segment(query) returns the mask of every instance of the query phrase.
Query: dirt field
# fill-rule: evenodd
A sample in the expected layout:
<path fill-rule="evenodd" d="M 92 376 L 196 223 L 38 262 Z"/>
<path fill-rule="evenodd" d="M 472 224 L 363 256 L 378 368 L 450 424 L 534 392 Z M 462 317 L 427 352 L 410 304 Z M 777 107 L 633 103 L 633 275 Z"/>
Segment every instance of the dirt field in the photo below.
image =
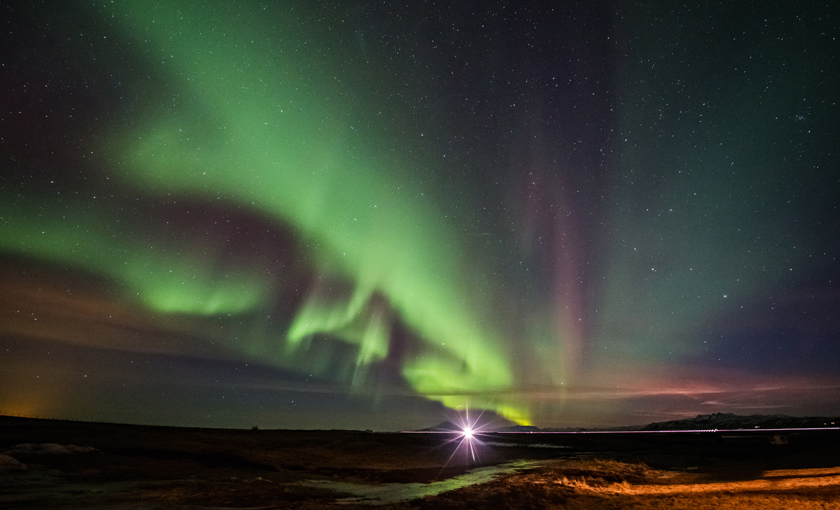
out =
<path fill-rule="evenodd" d="M 715 508 L 840 508 L 840 437 L 835 430 L 789 433 L 782 444 L 771 444 L 770 435 L 748 431 L 740 433 L 618 435 L 578 434 L 559 435 L 497 434 L 479 437 L 474 460 L 456 435 L 381 433 L 342 431 L 224 430 L 96 424 L 0 417 L 0 508 L 113 508 L 136 509 L 301 508 L 461 509 L 480 508 Z"/>

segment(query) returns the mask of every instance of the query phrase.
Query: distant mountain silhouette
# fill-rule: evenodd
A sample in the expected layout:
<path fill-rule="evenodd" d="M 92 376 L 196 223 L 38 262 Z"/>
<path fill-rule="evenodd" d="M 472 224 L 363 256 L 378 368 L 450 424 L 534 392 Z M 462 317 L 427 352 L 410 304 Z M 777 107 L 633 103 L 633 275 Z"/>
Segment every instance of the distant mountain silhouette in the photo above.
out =
<path fill-rule="evenodd" d="M 514 425 L 512 426 L 505 427 L 494 430 L 497 432 L 538 432 L 542 430 L 537 427 L 533 426 Z"/>
<path fill-rule="evenodd" d="M 458 426 L 448 421 L 444 421 L 439 424 L 438 425 L 421 429 L 418 431 L 427 432 L 439 432 L 462 431 L 461 427 Z"/>
<path fill-rule="evenodd" d="M 758 415 L 742 416 L 729 413 L 716 413 L 707 415 L 699 415 L 693 418 L 663 422 L 652 423 L 641 428 L 641 430 L 651 431 L 670 430 L 703 430 L 716 429 L 721 430 L 791 428 L 812 428 L 837 427 L 840 423 L 840 418 L 814 417 L 792 417 L 784 415 Z"/>

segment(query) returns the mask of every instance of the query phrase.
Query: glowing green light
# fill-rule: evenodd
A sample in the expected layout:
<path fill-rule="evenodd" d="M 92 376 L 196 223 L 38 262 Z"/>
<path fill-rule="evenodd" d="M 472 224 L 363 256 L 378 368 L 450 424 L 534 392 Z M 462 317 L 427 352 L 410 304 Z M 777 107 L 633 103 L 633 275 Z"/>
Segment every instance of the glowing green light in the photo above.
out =
<path fill-rule="evenodd" d="M 180 108 L 161 107 L 146 121 L 110 140 L 105 150 L 120 162 L 125 180 L 150 192 L 181 193 L 204 199 L 226 198 L 284 220 L 310 239 L 309 248 L 326 273 L 339 275 L 357 283 L 353 296 L 330 300 L 310 299 L 295 319 L 288 334 L 290 348 L 298 348 L 309 334 L 328 333 L 359 346 L 359 366 L 381 359 L 387 354 L 387 326 L 368 306 L 372 292 L 384 294 L 399 316 L 431 346 L 428 353 L 406 364 L 403 375 L 419 393 L 432 395 L 443 389 L 465 392 L 506 388 L 514 381 L 500 339 L 474 306 L 481 300 L 468 294 L 469 261 L 448 223 L 422 191 L 411 186 L 410 175 L 367 149 L 382 142 L 362 139 L 353 128 L 353 115 L 365 116 L 365 107 L 339 98 L 355 96 L 324 77 L 332 76 L 329 60 L 288 37 L 301 31 L 292 17 L 266 26 L 260 14 L 239 5 L 231 16 L 222 15 L 228 4 L 200 8 L 161 2 L 146 2 L 136 8 L 122 4 L 106 7 L 119 10 L 117 18 L 138 42 L 171 63 L 168 77 L 187 96 Z M 277 40 L 277 34 L 286 41 L 267 47 L 253 41 Z M 212 19 L 202 15 L 208 8 L 217 13 Z M 447 404 L 449 398 L 431 396 Z"/>
<path fill-rule="evenodd" d="M 0 248 L 4 252 L 70 267 L 105 276 L 126 288 L 126 297 L 137 300 L 149 309 L 162 312 L 207 315 L 226 313 L 239 313 L 252 309 L 264 300 L 271 287 L 265 279 L 237 268 L 218 269 L 218 261 L 194 252 L 188 244 L 172 246 L 147 242 L 141 243 L 112 226 L 118 222 L 104 210 L 84 203 L 66 201 L 44 202 L 36 207 L 17 197 L 0 196 L 0 212 L 5 220 L 0 226 Z"/>
<path fill-rule="evenodd" d="M 354 374 L 354 382 L 358 382 L 365 366 L 385 358 L 388 352 L 391 318 L 387 310 L 373 302 L 370 290 L 357 288 L 349 299 L 329 299 L 325 290 L 315 287 L 309 298 L 298 313 L 289 329 L 288 336 L 290 348 L 297 349 L 311 334 L 328 333 L 338 337 L 347 342 L 359 346 L 356 365 L 357 370 Z"/>

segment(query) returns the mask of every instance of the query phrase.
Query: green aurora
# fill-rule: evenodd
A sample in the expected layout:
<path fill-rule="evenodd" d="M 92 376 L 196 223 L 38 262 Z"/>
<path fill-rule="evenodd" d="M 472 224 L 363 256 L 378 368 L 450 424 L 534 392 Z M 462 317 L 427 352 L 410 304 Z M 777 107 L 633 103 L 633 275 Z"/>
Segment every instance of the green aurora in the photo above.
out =
<path fill-rule="evenodd" d="M 318 391 L 351 394 L 376 402 L 384 395 L 425 399 L 452 409 L 485 409 L 520 424 L 557 425 L 570 413 L 605 424 L 616 415 L 644 422 L 679 398 L 690 416 L 753 384 L 759 396 L 741 401 L 745 409 L 777 403 L 763 392 L 778 375 L 806 387 L 834 388 L 836 266 L 837 180 L 834 176 L 836 117 L 836 55 L 824 48 L 830 26 L 807 32 L 781 21 L 802 14 L 796 5 L 755 16 L 729 16 L 723 40 L 706 38 L 718 19 L 704 7 L 696 13 L 616 3 L 585 13 L 593 27 L 553 8 L 532 17 L 509 12 L 480 19 L 448 8 L 380 8 L 327 4 L 147 1 L 80 4 L 31 15 L 45 19 L 67 54 L 44 68 L 71 69 L 65 90 L 81 91 L 90 82 L 109 92 L 76 145 L 67 141 L 64 154 L 83 154 L 77 162 L 41 173 L 66 178 L 59 186 L 41 181 L 24 143 L 9 149 L 10 133 L 0 138 L 9 175 L 0 191 L 0 252 L 9 272 L 36 267 L 73 275 L 149 324 L 126 327 L 127 334 L 213 346 L 192 354 L 264 365 L 324 384 Z M 51 118 L 19 121 L 23 132 L 74 134 Z M 55 102 L 84 106 L 85 100 L 55 92 Z M 668 404 L 634 407 L 652 394 Z M 3 313 L 18 320 L 11 304 Z"/>
<path fill-rule="evenodd" d="M 264 27 L 257 13 L 217 5 L 231 15 L 201 16 L 205 6 L 146 2 L 113 5 L 117 23 L 151 58 L 166 61 L 164 77 L 189 99 L 177 106 L 163 105 L 146 113 L 146 121 L 119 131 L 99 147 L 125 184 L 159 196 L 184 196 L 196 200 L 233 202 L 288 224 L 305 237 L 320 274 L 354 281 L 353 293 L 335 300 L 313 291 L 284 334 L 277 332 L 275 357 L 303 348 L 311 335 L 330 335 L 358 347 L 353 383 L 358 385 L 367 365 L 381 360 L 388 354 L 390 317 L 373 309 L 373 295 L 382 293 L 399 318 L 418 334 L 425 348 L 403 364 L 403 375 L 414 390 L 450 407 L 467 406 L 491 409 L 519 423 L 529 423 L 528 409 L 495 394 L 512 386 L 514 375 L 497 328 L 482 307 L 481 289 L 469 289 L 471 266 L 452 226 L 428 199 L 397 176 L 408 172 L 365 152 L 352 135 L 340 86 L 317 82 L 329 74 L 329 59 L 261 47 L 252 40 L 297 33 L 293 25 Z M 147 247 L 121 235 L 108 215 L 74 210 L 71 204 L 58 203 L 39 216 L 12 206 L 5 217 L 13 217 L 14 232 L 4 237 L 5 249 L 57 264 L 66 264 L 119 280 L 149 310 L 171 314 L 221 315 L 251 313 L 271 303 L 269 281 L 236 267 L 220 272 L 183 245 Z M 59 210 L 65 220 L 54 222 Z M 233 346 L 248 353 L 250 346 Z"/>

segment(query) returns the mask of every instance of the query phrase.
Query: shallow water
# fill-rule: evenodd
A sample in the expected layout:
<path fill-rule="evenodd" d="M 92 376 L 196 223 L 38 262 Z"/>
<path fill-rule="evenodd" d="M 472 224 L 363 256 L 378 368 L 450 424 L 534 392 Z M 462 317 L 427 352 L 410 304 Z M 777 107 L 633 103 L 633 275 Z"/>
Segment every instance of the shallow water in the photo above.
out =
<path fill-rule="evenodd" d="M 362 503 L 371 505 L 397 503 L 435 495 L 467 486 L 487 482 L 500 475 L 538 466 L 546 461 L 517 461 L 509 463 L 474 469 L 465 474 L 442 481 L 427 483 L 390 483 L 378 485 L 367 485 L 325 480 L 313 481 L 307 481 L 306 485 L 347 493 L 354 494 L 354 497 L 338 499 L 338 503 L 351 504 Z"/>

